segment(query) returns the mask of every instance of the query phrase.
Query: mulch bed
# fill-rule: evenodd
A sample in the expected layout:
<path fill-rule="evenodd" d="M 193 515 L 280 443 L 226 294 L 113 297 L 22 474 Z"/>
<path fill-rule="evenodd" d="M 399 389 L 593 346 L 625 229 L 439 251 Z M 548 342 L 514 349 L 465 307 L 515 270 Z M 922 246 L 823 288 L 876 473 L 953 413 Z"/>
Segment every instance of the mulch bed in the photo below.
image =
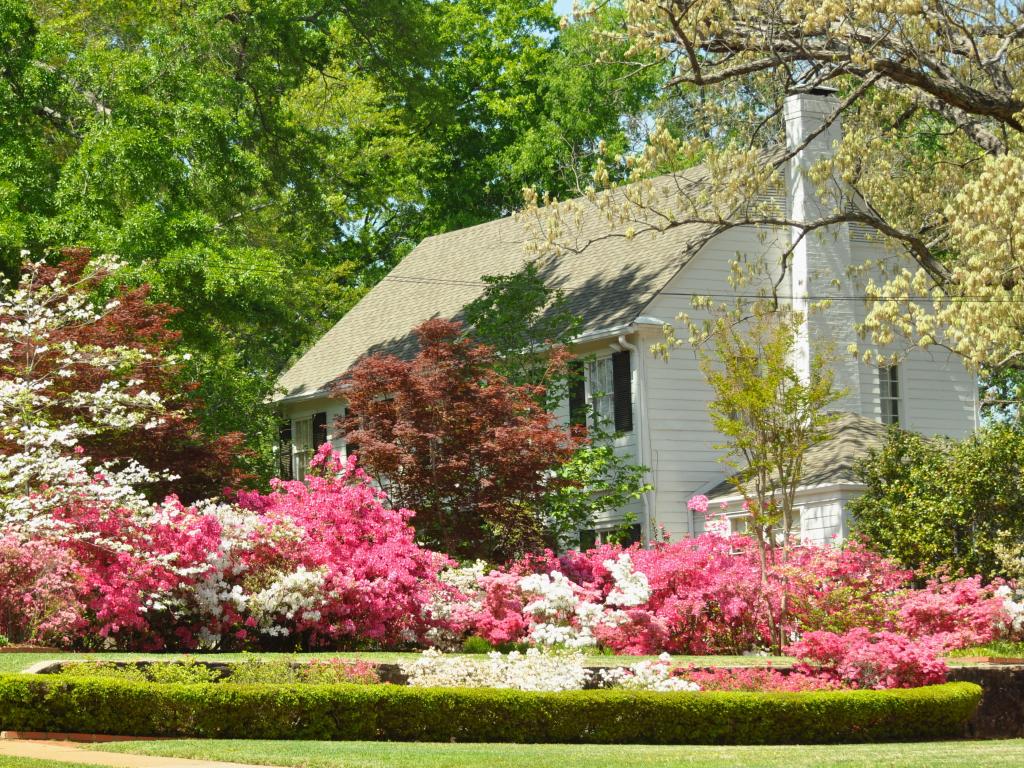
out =
<path fill-rule="evenodd" d="M 45 646 L 22 644 L 12 644 L 10 645 L 0 646 L 0 653 L 65 653 L 61 649 Z"/>

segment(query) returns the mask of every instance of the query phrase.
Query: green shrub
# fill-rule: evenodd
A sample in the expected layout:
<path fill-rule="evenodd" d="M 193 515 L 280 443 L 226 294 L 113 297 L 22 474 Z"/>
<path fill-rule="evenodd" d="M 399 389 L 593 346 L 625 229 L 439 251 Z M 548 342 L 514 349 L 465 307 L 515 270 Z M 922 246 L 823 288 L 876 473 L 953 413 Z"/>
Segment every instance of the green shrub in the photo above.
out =
<path fill-rule="evenodd" d="M 151 682 L 166 684 L 187 684 L 217 682 L 221 678 L 221 674 L 215 669 L 194 659 L 187 659 L 170 663 L 164 662 L 152 663 L 146 666 L 144 671 Z"/>
<path fill-rule="evenodd" d="M 379 682 L 373 662 L 336 659 L 299 661 L 297 657 L 263 662 L 257 657 L 247 657 L 242 661 L 217 668 L 192 658 L 180 661 L 119 664 L 112 662 L 78 662 L 66 664 L 56 674 L 63 677 L 82 678 L 102 678 L 165 684 L 226 683 L 243 684 L 301 684 L 374 683 Z"/>
<path fill-rule="evenodd" d="M 462 647 L 462 652 L 469 654 L 485 654 L 491 652 L 493 648 L 492 644 L 484 638 L 476 635 L 465 638 Z"/>
<path fill-rule="evenodd" d="M 9 640 L 6 635 L 0 633 L 0 647 L 5 647 L 3 646 L 9 645 Z"/>
<path fill-rule="evenodd" d="M 490 689 L 435 689 L 388 685 L 322 685 L 150 684 L 103 678 L 11 675 L 0 676 L 0 729 L 213 738 L 571 743 L 725 744 L 814 743 L 925 739 L 958 736 L 980 701 L 981 687 L 968 683 L 953 683 L 916 689 L 765 694 L 728 692 L 664 693 L 605 690 L 543 693 Z"/>
<path fill-rule="evenodd" d="M 950 572 L 980 573 L 987 578 L 1010 575 L 1006 571 L 1013 554 L 1012 544 L 1024 538 L 1024 430 L 1020 425 L 992 423 L 961 442 L 929 438 L 899 430 L 890 430 L 883 446 L 859 464 L 856 471 L 867 490 L 850 503 L 854 534 L 867 538 L 872 548 L 906 567 L 930 576 Z"/>
<path fill-rule="evenodd" d="M 151 682 L 143 667 L 137 664 L 119 664 L 112 662 L 74 662 L 61 665 L 59 672 L 54 673 L 63 678 L 97 678 L 114 679 L 135 682 Z"/>

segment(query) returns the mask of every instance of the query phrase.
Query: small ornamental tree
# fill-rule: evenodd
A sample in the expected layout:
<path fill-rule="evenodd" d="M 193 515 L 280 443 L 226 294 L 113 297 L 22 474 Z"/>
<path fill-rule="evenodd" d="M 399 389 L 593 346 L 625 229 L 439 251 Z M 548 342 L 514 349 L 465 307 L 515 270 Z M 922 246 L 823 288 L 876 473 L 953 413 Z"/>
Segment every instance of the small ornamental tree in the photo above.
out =
<path fill-rule="evenodd" d="M 813 354 L 805 378 L 793 362 L 802 315 L 764 300 L 730 311 L 703 303 L 711 312 L 711 319 L 700 325 L 690 322 L 700 367 L 714 394 L 709 410 L 712 424 L 727 439 L 719 447 L 727 451 L 721 460 L 735 472 L 730 479 L 744 500 L 758 552 L 762 580 L 768 582 L 771 567 L 789 560 L 796 496 L 807 451 L 828 436 L 827 428 L 837 417 L 823 411 L 843 395 L 833 387 L 833 374 L 824 354 Z M 768 611 L 773 649 L 780 652 L 789 597 L 784 588 L 776 609 Z"/>
<path fill-rule="evenodd" d="M 513 385 L 495 367 L 495 354 L 491 348 L 464 337 L 459 323 L 432 319 L 416 329 L 420 350 L 412 361 L 376 354 L 359 361 L 334 394 L 347 400 L 353 416 L 340 425 L 359 446 L 359 462 L 387 492 L 393 505 L 416 510 L 414 525 L 422 541 L 458 558 L 502 559 L 541 547 L 545 540 L 544 522 L 536 510 L 540 499 L 566 481 L 553 473 L 570 458 L 581 440 L 567 432 L 539 403 L 538 386 Z"/>
<path fill-rule="evenodd" d="M 19 286 L 0 298 L 0 378 L 3 388 L 0 409 L 5 418 L 0 448 L 3 479 L 20 478 L 21 490 L 31 489 L 36 481 L 48 483 L 39 473 L 45 464 L 42 454 L 89 456 L 94 463 L 136 464 L 164 471 L 164 476 L 134 477 L 156 499 L 171 491 L 166 476 L 175 475 L 174 490 L 186 500 L 211 495 L 242 478 L 232 469 L 243 436 L 235 434 L 212 438 L 199 431 L 197 415 L 202 404 L 189 396 L 193 386 L 181 380 L 177 363 L 169 353 L 179 336 L 167 326 L 176 309 L 148 301 L 149 287 L 109 286 L 116 265 L 108 260 L 92 260 L 88 249 L 66 249 L 63 262 L 54 267 L 41 262 L 27 264 Z"/>

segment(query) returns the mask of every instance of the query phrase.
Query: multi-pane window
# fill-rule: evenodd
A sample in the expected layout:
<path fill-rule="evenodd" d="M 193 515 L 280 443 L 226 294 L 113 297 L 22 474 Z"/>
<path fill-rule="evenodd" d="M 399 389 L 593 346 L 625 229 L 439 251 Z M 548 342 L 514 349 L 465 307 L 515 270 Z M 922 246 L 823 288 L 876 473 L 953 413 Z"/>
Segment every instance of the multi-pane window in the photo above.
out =
<path fill-rule="evenodd" d="M 612 357 L 603 357 L 588 362 L 586 382 L 595 425 L 600 426 L 606 426 L 614 423 L 615 413 L 615 385 L 613 373 Z"/>
<path fill-rule="evenodd" d="M 730 530 L 730 534 L 735 535 L 749 535 L 752 531 L 752 517 L 748 514 L 729 517 Z"/>
<path fill-rule="evenodd" d="M 627 530 L 623 530 L 622 526 L 614 528 L 592 529 L 583 529 L 579 530 L 580 551 L 585 551 L 609 542 L 614 539 L 619 545 L 627 546 L 642 542 L 642 526 L 638 524 L 631 524 Z"/>
<path fill-rule="evenodd" d="M 752 516 L 748 514 L 729 516 L 730 531 L 731 535 L 750 535 L 754 532 Z M 790 522 L 789 535 L 799 541 L 802 536 L 801 508 L 796 508 L 791 511 Z M 772 527 L 776 544 L 782 545 L 784 538 L 781 521 Z"/>
<path fill-rule="evenodd" d="M 589 411 L 594 425 L 604 430 L 625 433 L 633 431 L 632 375 L 631 356 L 629 350 L 622 350 L 611 355 L 573 364 L 572 370 L 573 374 L 569 389 L 569 407 L 570 423 L 584 425 Z"/>
<path fill-rule="evenodd" d="M 880 366 L 878 370 L 881 413 L 881 419 L 884 424 L 891 425 L 899 425 L 901 421 L 899 368 L 896 364 L 889 366 Z"/>
<path fill-rule="evenodd" d="M 790 517 L 791 524 L 788 532 L 790 537 L 798 543 L 802 540 L 802 517 L 800 508 L 796 508 L 792 510 Z M 776 543 L 781 546 L 784 542 L 784 532 L 781 520 L 775 530 Z"/>
<path fill-rule="evenodd" d="M 313 427 L 313 419 L 309 418 L 294 420 L 292 430 L 292 445 L 293 477 L 298 480 L 303 480 L 314 450 Z"/>

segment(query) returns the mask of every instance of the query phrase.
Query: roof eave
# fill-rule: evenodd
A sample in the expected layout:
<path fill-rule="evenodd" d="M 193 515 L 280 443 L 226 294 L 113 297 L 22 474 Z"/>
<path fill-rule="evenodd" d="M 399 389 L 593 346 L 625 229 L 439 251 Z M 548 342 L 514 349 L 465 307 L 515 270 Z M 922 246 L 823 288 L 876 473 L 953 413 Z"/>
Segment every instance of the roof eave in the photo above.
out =
<path fill-rule="evenodd" d="M 813 485 L 801 485 L 796 489 L 796 493 L 811 492 L 820 492 L 832 490 L 841 491 L 861 491 L 866 489 L 866 486 L 862 483 L 854 481 L 832 481 Z M 708 503 L 728 503 L 740 502 L 745 499 L 741 494 L 735 493 L 725 495 L 720 495 L 708 498 Z"/>

